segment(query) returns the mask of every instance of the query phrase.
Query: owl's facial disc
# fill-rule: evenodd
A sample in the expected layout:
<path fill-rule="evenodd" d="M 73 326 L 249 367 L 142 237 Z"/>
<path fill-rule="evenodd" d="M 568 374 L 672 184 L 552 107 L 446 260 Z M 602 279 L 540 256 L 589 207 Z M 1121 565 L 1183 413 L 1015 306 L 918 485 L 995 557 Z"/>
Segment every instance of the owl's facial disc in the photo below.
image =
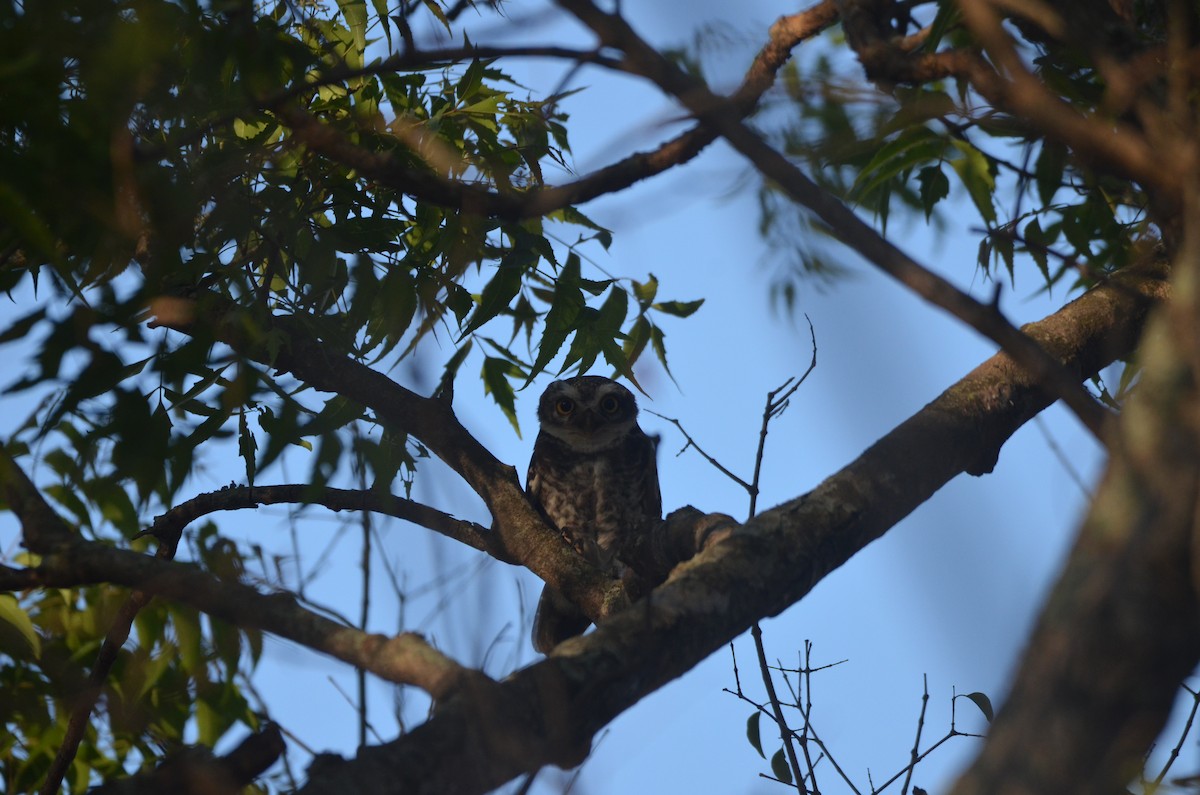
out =
<path fill-rule="evenodd" d="M 542 431 L 563 441 L 576 451 L 589 453 L 609 449 L 621 443 L 636 424 L 637 407 L 632 395 L 626 388 L 608 379 L 590 376 L 553 383 L 543 396 L 539 406 L 539 420 Z"/>

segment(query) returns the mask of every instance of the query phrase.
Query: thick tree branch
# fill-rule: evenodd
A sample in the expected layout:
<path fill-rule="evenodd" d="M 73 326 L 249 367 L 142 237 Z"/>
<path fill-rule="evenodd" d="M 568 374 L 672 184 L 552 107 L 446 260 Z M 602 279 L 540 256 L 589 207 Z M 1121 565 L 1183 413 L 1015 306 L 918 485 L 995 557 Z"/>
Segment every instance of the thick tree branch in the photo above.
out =
<path fill-rule="evenodd" d="M 303 793 L 340 793 L 349 788 L 364 794 L 391 792 L 467 793 L 488 791 L 516 775 L 552 763 L 566 766 L 579 761 L 595 731 L 641 698 L 686 671 L 762 617 L 776 614 L 804 596 L 817 582 L 887 530 L 959 473 L 989 471 L 1005 439 L 1053 400 L 1023 369 L 1004 353 L 997 354 L 810 493 L 765 512 L 674 571 L 670 579 L 641 602 L 601 623 L 594 633 L 562 643 L 548 659 L 512 675 L 480 701 L 466 690 L 450 700 L 430 721 L 404 737 L 378 747 L 363 749 L 354 761 L 315 766 Z M 1150 305 L 1166 293 L 1161 271 L 1145 268 L 1125 272 L 1025 330 L 1039 345 L 1086 377 L 1132 349 Z M 684 512 L 667 523 L 697 523 L 697 515 Z"/>
<path fill-rule="evenodd" d="M 387 681 L 418 686 L 439 702 L 469 681 L 486 678 L 477 672 L 464 668 L 429 645 L 422 637 L 410 632 L 391 637 L 361 631 L 331 620 L 298 605 L 290 592 L 266 595 L 245 584 L 222 580 L 190 564 L 155 559 L 95 542 L 76 541 L 64 544 L 43 558 L 36 570 L 40 586 L 65 587 L 98 583 L 112 583 L 185 604 L 234 625 L 255 628 L 283 637 L 368 671 Z"/>
<path fill-rule="evenodd" d="M 1094 436 L 1103 443 L 1107 412 L 1085 391 L 1076 375 L 1010 324 L 994 306 L 981 304 L 946 280 L 920 265 L 881 235 L 836 198 L 819 187 L 788 160 L 728 110 L 727 101 L 711 93 L 706 86 L 679 69 L 638 36 L 620 16 L 602 12 L 589 0 L 559 0 L 559 4 L 571 11 L 607 45 L 623 50 L 634 69 L 674 96 L 700 120 L 716 129 L 767 178 L 773 181 L 795 201 L 811 210 L 828 225 L 833 236 L 927 301 L 941 307 L 999 345 L 1067 404 Z"/>
<path fill-rule="evenodd" d="M 1174 264 L 1172 303 L 1155 314 L 1138 354 L 1144 373 L 1115 430 L 1109 465 L 1062 574 L 1045 605 L 1008 698 L 992 726 L 982 753 L 954 790 L 964 795 L 997 793 L 1119 792 L 1142 771 L 1145 755 L 1166 720 L 1183 680 L 1200 660 L 1200 612 L 1197 608 L 1198 517 L 1200 513 L 1200 304 L 1200 214 L 1193 212 L 1184 245 Z"/>
<path fill-rule="evenodd" d="M 174 753 L 155 769 L 109 783 L 92 791 L 93 795 L 221 795 L 238 795 L 273 764 L 286 749 L 279 727 L 269 723 L 261 732 L 249 736 L 228 754 L 215 758 L 209 749 L 201 747 L 190 747 Z"/>

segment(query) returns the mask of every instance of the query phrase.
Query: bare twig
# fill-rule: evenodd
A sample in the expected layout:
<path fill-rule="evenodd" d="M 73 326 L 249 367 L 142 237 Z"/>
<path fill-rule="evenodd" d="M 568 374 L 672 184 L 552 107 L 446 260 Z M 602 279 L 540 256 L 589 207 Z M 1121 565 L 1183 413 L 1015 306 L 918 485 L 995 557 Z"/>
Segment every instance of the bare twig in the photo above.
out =
<path fill-rule="evenodd" d="M 1162 768 L 1153 781 L 1149 791 L 1153 792 L 1160 787 L 1165 777 L 1176 760 L 1196 718 L 1197 712 L 1200 707 L 1200 691 L 1195 691 L 1184 685 L 1184 689 L 1192 696 L 1193 702 L 1184 726 L 1180 733 L 1178 741 L 1172 750 Z"/>
<path fill-rule="evenodd" d="M 748 518 L 752 518 L 757 513 L 757 500 L 759 493 L 760 476 L 769 424 L 772 419 L 781 415 L 787 409 L 791 397 L 805 381 L 815 368 L 817 363 L 817 346 L 814 326 L 806 313 L 805 318 L 809 326 L 812 349 L 812 359 L 806 370 L 797 378 L 789 378 L 783 385 L 768 394 L 761 423 L 758 446 L 755 457 L 754 472 L 751 483 L 749 514 Z"/>
<path fill-rule="evenodd" d="M 927 675 L 923 675 L 923 691 L 914 744 L 910 754 L 910 761 L 901 790 L 901 795 L 907 795 L 911 781 L 912 773 L 920 757 L 920 744 L 929 698 Z"/>

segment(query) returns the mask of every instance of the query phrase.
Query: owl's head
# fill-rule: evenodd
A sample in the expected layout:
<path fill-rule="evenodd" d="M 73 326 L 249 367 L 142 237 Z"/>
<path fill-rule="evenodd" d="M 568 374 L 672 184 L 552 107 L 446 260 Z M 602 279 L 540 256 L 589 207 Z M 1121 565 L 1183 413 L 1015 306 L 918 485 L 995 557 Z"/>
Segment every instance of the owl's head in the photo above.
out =
<path fill-rule="evenodd" d="M 599 376 L 580 376 L 551 383 L 540 398 L 538 416 L 542 431 L 563 441 L 579 452 L 595 452 L 610 448 L 621 442 L 631 430 L 637 427 L 637 407 L 635 397 L 629 389 L 610 379 Z"/>

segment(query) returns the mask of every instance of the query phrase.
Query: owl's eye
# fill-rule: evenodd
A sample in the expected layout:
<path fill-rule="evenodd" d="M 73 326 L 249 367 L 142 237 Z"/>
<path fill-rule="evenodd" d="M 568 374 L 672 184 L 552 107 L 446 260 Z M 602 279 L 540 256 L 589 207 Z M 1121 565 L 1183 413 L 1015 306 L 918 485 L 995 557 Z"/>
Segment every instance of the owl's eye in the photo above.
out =
<path fill-rule="evenodd" d="M 565 416 L 571 413 L 575 407 L 574 401 L 568 398 L 560 398 L 555 405 L 556 412 L 561 416 Z"/>
<path fill-rule="evenodd" d="M 618 399 L 615 396 L 609 395 L 601 399 L 600 404 L 599 404 L 602 411 L 607 414 L 614 414 L 619 410 L 620 406 Z"/>

